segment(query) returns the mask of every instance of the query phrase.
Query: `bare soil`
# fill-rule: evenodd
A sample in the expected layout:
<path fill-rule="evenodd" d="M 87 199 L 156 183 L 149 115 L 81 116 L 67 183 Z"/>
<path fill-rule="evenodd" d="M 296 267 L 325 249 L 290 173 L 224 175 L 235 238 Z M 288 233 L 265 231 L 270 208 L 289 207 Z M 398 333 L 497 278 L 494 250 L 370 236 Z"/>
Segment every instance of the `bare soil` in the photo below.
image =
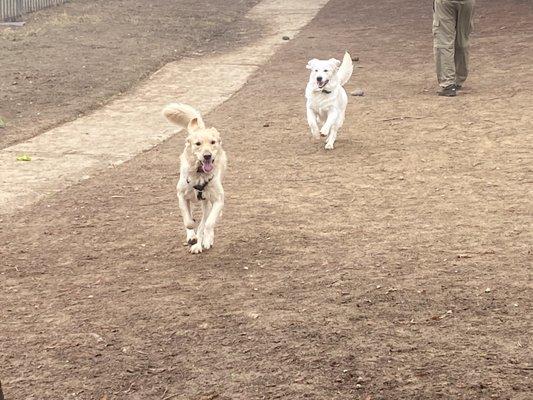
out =
<path fill-rule="evenodd" d="M 0 128 L 0 149 L 29 138 L 63 122 L 73 119 L 107 102 L 111 97 L 121 94 L 168 62 L 190 55 L 235 46 L 253 38 L 259 28 L 252 25 L 241 17 L 259 0 L 178 0 L 160 0 L 156 2 L 139 0 L 76 0 L 60 6 L 25 15 L 26 26 L 19 28 L 0 28 L 0 116 L 6 123 L 5 128 Z"/>
<path fill-rule="evenodd" d="M 531 255 L 532 98 L 531 7 L 529 2 L 505 0 L 479 2 L 472 53 L 472 75 L 458 98 L 437 98 L 432 56 L 430 4 L 426 1 L 388 0 L 376 5 L 365 0 L 332 0 L 303 32 L 280 51 L 240 92 L 205 118 L 223 132 L 230 165 L 226 182 L 227 202 L 213 249 L 196 257 L 187 253 L 174 191 L 182 137 L 174 137 L 153 150 L 1 221 L 0 374 L 6 399 L 356 399 L 369 400 L 424 399 L 529 399 L 533 390 L 530 331 L 532 314 Z M 365 97 L 350 97 L 346 122 L 334 151 L 328 152 L 308 137 L 304 109 L 307 58 L 340 56 L 346 47 L 361 60 L 347 89 L 364 88 Z"/>

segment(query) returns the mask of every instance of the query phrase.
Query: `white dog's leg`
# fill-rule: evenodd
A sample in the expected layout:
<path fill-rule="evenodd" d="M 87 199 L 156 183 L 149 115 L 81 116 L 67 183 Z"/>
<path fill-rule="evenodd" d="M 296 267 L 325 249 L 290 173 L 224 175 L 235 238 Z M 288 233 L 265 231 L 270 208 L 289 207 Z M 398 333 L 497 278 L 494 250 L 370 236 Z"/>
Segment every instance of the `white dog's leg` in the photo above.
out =
<path fill-rule="evenodd" d="M 197 232 L 198 240 L 199 243 L 202 243 L 204 235 L 205 229 L 205 224 L 210 212 L 211 212 L 212 207 L 212 203 L 210 201 L 206 200 L 201 202 L 202 212 L 202 218 L 198 226 Z"/>
<path fill-rule="evenodd" d="M 313 111 L 308 106 L 307 108 L 307 121 L 311 131 L 311 134 L 313 138 L 318 139 L 319 137 L 319 128 L 317 122 L 317 117 Z"/>
<path fill-rule="evenodd" d="M 181 212 L 184 225 L 186 229 L 193 229 L 195 225 L 191 212 L 190 201 L 185 199 L 184 192 L 178 190 L 177 194 L 179 207 Z"/>
<path fill-rule="evenodd" d="M 190 245 L 194 245 L 198 240 L 194 229 L 193 229 L 186 227 L 186 233 L 187 243 Z M 194 224 L 194 220 L 192 217 L 191 201 L 189 200 L 185 200 L 185 204 L 188 214 L 193 220 L 193 226 Z"/>
<path fill-rule="evenodd" d="M 198 240 L 197 239 L 194 229 L 186 229 L 186 232 L 187 242 L 189 245 L 193 245 L 197 243 Z"/>
<path fill-rule="evenodd" d="M 222 210 L 224 203 L 224 199 L 222 198 L 213 203 L 210 211 L 205 223 L 203 231 L 202 244 L 203 248 L 208 249 L 213 246 L 214 240 L 214 228 L 217 220 Z"/>
<path fill-rule="evenodd" d="M 336 126 L 332 126 L 330 129 L 329 134 L 326 141 L 325 149 L 330 150 L 332 150 L 334 147 L 334 143 L 336 139 L 337 135 L 337 128 Z"/>
<path fill-rule="evenodd" d="M 331 128 L 335 123 L 339 117 L 339 113 L 337 109 L 333 107 L 329 109 L 326 121 L 325 122 L 320 131 L 320 134 L 324 136 L 329 136 Z"/>
<path fill-rule="evenodd" d="M 202 252 L 202 244 L 199 242 L 198 242 L 193 245 L 189 247 L 189 252 L 193 254 L 197 254 Z"/>

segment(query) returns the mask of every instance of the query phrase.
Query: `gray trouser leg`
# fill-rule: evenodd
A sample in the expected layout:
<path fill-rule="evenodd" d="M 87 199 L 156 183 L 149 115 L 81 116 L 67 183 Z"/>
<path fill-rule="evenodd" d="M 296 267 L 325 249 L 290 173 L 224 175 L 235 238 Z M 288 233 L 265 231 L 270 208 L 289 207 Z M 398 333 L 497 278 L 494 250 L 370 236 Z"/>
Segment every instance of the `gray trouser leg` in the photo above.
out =
<path fill-rule="evenodd" d="M 456 83 L 461 84 L 464 82 L 468 74 L 469 36 L 472 29 L 472 23 L 474 0 L 434 0 L 433 26 L 434 46 L 437 79 L 440 86 L 445 87 Z"/>

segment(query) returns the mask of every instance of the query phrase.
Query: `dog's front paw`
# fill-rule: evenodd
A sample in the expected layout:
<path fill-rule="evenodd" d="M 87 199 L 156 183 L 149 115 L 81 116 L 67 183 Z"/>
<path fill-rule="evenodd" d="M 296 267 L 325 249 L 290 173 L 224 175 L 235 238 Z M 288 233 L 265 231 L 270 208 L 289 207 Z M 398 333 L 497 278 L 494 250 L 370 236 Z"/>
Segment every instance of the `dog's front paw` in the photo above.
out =
<path fill-rule="evenodd" d="M 327 144 L 326 142 L 325 149 L 328 150 L 333 150 L 334 148 L 334 144 L 329 142 Z"/>
<path fill-rule="evenodd" d="M 204 233 L 204 235 L 202 239 L 202 245 L 204 249 L 208 249 L 212 247 L 213 246 L 214 238 L 214 232 L 212 231 L 205 230 Z"/>
<path fill-rule="evenodd" d="M 188 245 L 193 245 L 197 243 L 198 241 L 195 233 L 193 229 L 187 229 L 186 236 L 187 234 L 187 241 Z"/>
<path fill-rule="evenodd" d="M 198 242 L 191 246 L 190 245 L 189 252 L 192 254 L 196 254 L 201 253 L 203 249 L 202 248 L 202 244 Z"/>

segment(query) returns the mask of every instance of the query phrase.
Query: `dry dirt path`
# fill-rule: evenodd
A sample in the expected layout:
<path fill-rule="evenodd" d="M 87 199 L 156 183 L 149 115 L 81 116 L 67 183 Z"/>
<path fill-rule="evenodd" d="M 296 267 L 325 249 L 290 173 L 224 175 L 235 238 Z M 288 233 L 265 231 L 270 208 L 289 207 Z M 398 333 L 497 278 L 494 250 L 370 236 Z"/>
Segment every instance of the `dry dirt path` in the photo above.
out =
<path fill-rule="evenodd" d="M 194 58 L 186 58 L 166 65 L 128 94 L 112 101 L 104 107 L 88 115 L 50 130 L 29 140 L 0 150 L 0 214 L 12 212 L 33 203 L 55 191 L 59 191 L 72 184 L 84 179 L 88 179 L 103 169 L 113 167 L 149 149 L 176 133 L 161 116 L 163 106 L 177 98 L 186 103 L 193 104 L 204 113 L 211 111 L 230 97 L 245 84 L 249 77 L 274 54 L 279 47 L 286 42 L 282 37 L 291 38 L 314 17 L 327 0 L 302 1 L 298 0 L 264 0 L 250 9 L 243 19 L 250 25 L 262 25 L 262 31 L 250 43 L 225 52 Z M 31 157 L 31 162 L 20 162 L 21 155 Z"/>
<path fill-rule="evenodd" d="M 59 6 L 24 15 L 25 27 L 12 29 L 0 26 L 0 116 L 6 124 L 0 131 L 0 149 L 31 138 L 51 128 L 75 119 L 106 104 L 110 99 L 131 89 L 167 63 L 190 55 L 230 49 L 251 41 L 261 28 L 242 17 L 260 0 L 160 0 L 156 2 L 141 0 L 73 0 Z"/>
<path fill-rule="evenodd" d="M 205 118 L 223 132 L 231 164 L 226 181 L 227 201 L 214 249 L 199 256 L 187 255 L 174 193 L 182 137 L 177 136 L 123 164 L 69 188 L 1 221 L 1 310 L 0 377 L 7 399 L 184 399 L 465 399 L 527 399 L 532 390 L 530 329 L 531 303 L 531 100 L 530 4 L 522 1 L 484 1 L 477 9 L 472 76 L 464 93 L 452 100 L 436 97 L 431 52 L 431 10 L 426 1 L 388 0 L 377 7 L 364 0 L 332 0 L 300 35 L 279 51 L 238 93 Z M 339 56 L 346 47 L 362 59 L 347 89 L 365 88 L 365 98 L 350 98 L 348 117 L 335 151 L 327 152 L 306 137 L 303 94 L 307 58 Z"/>

